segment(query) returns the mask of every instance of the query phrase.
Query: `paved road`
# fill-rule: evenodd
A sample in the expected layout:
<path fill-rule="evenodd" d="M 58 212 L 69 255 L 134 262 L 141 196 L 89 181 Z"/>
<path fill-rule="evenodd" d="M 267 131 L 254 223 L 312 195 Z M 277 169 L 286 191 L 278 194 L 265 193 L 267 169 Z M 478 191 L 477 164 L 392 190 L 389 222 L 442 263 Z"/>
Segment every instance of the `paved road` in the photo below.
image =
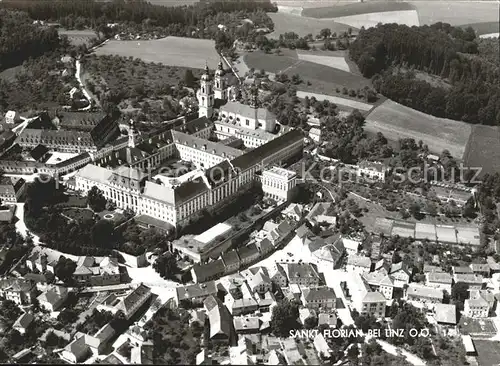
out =
<path fill-rule="evenodd" d="M 26 237 L 27 233 L 30 232 L 27 228 L 24 221 L 24 203 L 17 203 L 16 206 L 16 211 L 15 216 L 16 216 L 18 220 L 15 225 L 17 231 L 24 237 Z M 33 237 L 33 241 L 35 245 L 39 245 L 40 244 L 40 240 L 38 236 L 32 233 L 31 234 Z"/>

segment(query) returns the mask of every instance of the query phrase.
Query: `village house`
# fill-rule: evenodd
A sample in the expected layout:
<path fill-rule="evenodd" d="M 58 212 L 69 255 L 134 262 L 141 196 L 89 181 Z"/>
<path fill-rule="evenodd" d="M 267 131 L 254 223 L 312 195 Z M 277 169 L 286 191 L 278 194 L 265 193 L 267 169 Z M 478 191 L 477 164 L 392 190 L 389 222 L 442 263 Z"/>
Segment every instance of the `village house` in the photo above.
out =
<path fill-rule="evenodd" d="M 238 255 L 241 260 L 241 265 L 244 266 L 252 263 L 258 259 L 260 255 L 260 253 L 256 245 L 255 244 L 251 244 L 237 249 Z"/>
<path fill-rule="evenodd" d="M 255 293 L 263 294 L 267 292 L 272 290 L 272 282 L 270 278 L 267 274 L 265 268 L 261 268 L 249 279 L 248 284 L 251 290 Z"/>
<path fill-rule="evenodd" d="M 6 300 L 10 300 L 19 305 L 26 305 L 31 304 L 33 300 L 36 296 L 36 286 L 34 282 L 22 279 L 12 278 L 5 278 L 0 280 L 0 296 L 4 297 Z"/>
<path fill-rule="evenodd" d="M 32 323 L 34 319 L 34 318 L 33 314 L 29 312 L 25 312 L 17 318 L 12 327 L 16 330 L 22 335 L 26 333 L 29 327 Z"/>
<path fill-rule="evenodd" d="M 471 269 L 474 274 L 480 275 L 487 278 L 491 276 L 491 271 L 490 266 L 486 263 L 482 264 L 476 263 L 471 263 L 470 266 Z"/>
<path fill-rule="evenodd" d="M 373 291 L 377 291 L 383 294 L 387 300 L 392 300 L 394 292 L 394 287 L 395 287 L 393 278 L 389 275 L 388 275 L 386 270 L 383 268 L 379 270 L 372 272 L 362 274 L 362 277 L 370 287 Z"/>
<path fill-rule="evenodd" d="M 464 310 L 463 315 L 472 318 L 485 318 L 489 316 L 490 308 L 488 301 L 481 296 L 471 299 L 466 299 L 464 303 Z"/>
<path fill-rule="evenodd" d="M 347 259 L 346 270 L 349 272 L 366 273 L 370 272 L 372 266 L 372 262 L 370 258 L 368 257 L 357 255 L 349 255 Z"/>
<path fill-rule="evenodd" d="M 388 169 L 383 163 L 377 162 L 362 161 L 358 164 L 356 172 L 358 177 L 361 177 L 366 179 L 384 181 L 387 173 Z"/>
<path fill-rule="evenodd" d="M 426 274 L 426 284 L 427 286 L 441 289 L 447 291 L 448 294 L 451 294 L 451 291 L 453 280 L 452 276 L 448 273 L 444 272 L 430 272 Z"/>
<path fill-rule="evenodd" d="M 441 325 L 453 326 L 457 326 L 457 316 L 456 305 L 452 304 L 434 304 L 434 317 L 437 323 Z"/>
<path fill-rule="evenodd" d="M 318 354 L 321 360 L 326 360 L 331 358 L 333 353 L 333 351 L 328 344 L 324 337 L 322 333 L 318 333 L 315 337 L 313 341 L 314 347 Z"/>
<path fill-rule="evenodd" d="M 331 328 L 336 328 L 337 326 L 337 318 L 335 314 L 327 313 L 319 313 L 318 318 L 318 326 L 325 325 L 326 325 Z"/>
<path fill-rule="evenodd" d="M 95 257 L 81 257 L 78 261 L 73 277 L 75 281 L 93 286 L 101 286 L 119 284 L 121 277 L 118 262 L 115 258 L 99 258 L 98 262 Z"/>
<path fill-rule="evenodd" d="M 37 297 L 40 307 L 50 312 L 58 311 L 62 305 L 66 300 L 68 296 L 67 288 L 61 286 L 54 285 L 47 287 L 46 291 Z"/>
<path fill-rule="evenodd" d="M 288 280 L 287 275 L 283 266 L 277 263 L 275 263 L 272 267 L 268 269 L 268 271 L 269 277 L 274 284 L 281 288 L 286 287 L 288 284 Z"/>
<path fill-rule="evenodd" d="M 223 263 L 225 267 L 225 273 L 229 273 L 237 271 L 240 268 L 241 262 L 237 252 L 238 251 L 232 250 L 222 254 L 221 257 Z"/>
<path fill-rule="evenodd" d="M 469 290 L 469 300 L 471 300 L 469 304 L 469 309 L 471 313 L 475 311 L 480 313 L 484 313 L 481 305 L 484 303 L 480 300 L 485 300 L 488 304 L 487 317 L 495 309 L 496 303 L 496 298 L 493 293 L 488 290 Z"/>
<path fill-rule="evenodd" d="M 298 222 L 302 218 L 304 211 L 303 206 L 299 204 L 295 203 L 292 203 L 286 207 L 282 212 L 282 215 L 287 218 Z"/>
<path fill-rule="evenodd" d="M 227 302 L 226 300 L 226 305 L 230 313 L 234 316 L 252 313 L 258 310 L 259 308 L 258 302 L 253 298 L 249 297 L 237 299 L 234 299 L 230 296 Z"/>
<path fill-rule="evenodd" d="M 81 335 L 76 338 L 64 348 L 62 352 L 60 353 L 60 357 L 64 360 L 72 364 L 80 363 L 84 361 L 89 357 L 91 353 L 90 348 L 85 342 L 85 335 Z"/>
<path fill-rule="evenodd" d="M 196 264 L 192 267 L 191 272 L 192 277 L 194 283 L 200 283 L 216 279 L 222 276 L 226 272 L 225 268 L 224 263 L 221 259 L 217 259 L 219 260 L 212 261 L 206 264 Z"/>
<path fill-rule="evenodd" d="M 404 286 L 409 284 L 411 275 L 411 271 L 409 270 L 408 266 L 405 262 L 401 261 L 401 262 L 394 264 L 392 264 L 390 270 L 389 275 L 393 278 L 395 286 L 399 288 L 403 288 Z"/>
<path fill-rule="evenodd" d="M 214 296 L 210 296 L 204 300 L 204 307 L 207 312 L 210 326 L 210 332 L 209 336 L 212 342 L 219 344 L 234 345 L 236 341 L 234 326 L 232 316 L 224 304 Z"/>
<path fill-rule="evenodd" d="M 26 189 L 26 183 L 23 178 L 9 177 L 0 177 L 0 199 L 3 204 L 15 204 L 20 200 L 24 193 Z"/>
<path fill-rule="evenodd" d="M 349 278 L 347 283 L 348 293 L 351 297 L 354 307 L 361 315 L 372 315 L 377 318 L 385 317 L 386 300 L 387 301 L 383 294 L 377 291 L 372 291 L 369 286 L 358 273 L 353 273 Z"/>
<path fill-rule="evenodd" d="M 328 287 L 325 286 L 321 287 L 317 287 L 305 288 L 302 292 L 302 304 L 306 307 L 317 309 L 334 309 L 336 306 L 336 296 L 334 290 Z"/>
<path fill-rule="evenodd" d="M 210 281 L 205 283 L 197 284 L 186 286 L 180 286 L 176 288 L 176 295 L 177 305 L 182 304 L 183 301 L 188 301 L 194 304 L 202 304 L 205 298 L 212 295 L 216 296 L 217 292 L 217 288 L 214 281 Z"/>
<path fill-rule="evenodd" d="M 97 306 L 97 310 L 102 311 L 108 311 L 114 314 L 116 314 L 121 311 L 126 319 L 130 319 L 139 309 L 151 296 L 151 289 L 146 286 L 141 284 L 134 290 L 129 293 L 129 294 L 122 298 L 118 298 L 113 294 L 109 295 L 103 302 Z"/>
<path fill-rule="evenodd" d="M 473 273 L 472 269 L 468 266 L 454 266 L 453 265 L 452 270 L 453 275 L 462 274 L 471 274 Z"/>
<path fill-rule="evenodd" d="M 483 286 L 483 278 L 481 275 L 469 273 L 458 273 L 454 275 L 454 282 L 456 283 L 461 282 L 465 283 L 469 286 L 469 290 L 481 290 Z"/>
<path fill-rule="evenodd" d="M 291 284 L 295 284 L 303 286 L 319 286 L 321 282 L 321 278 L 320 277 L 316 266 L 312 264 L 307 263 L 282 263 L 283 267 L 287 273 L 288 283 Z"/>
<path fill-rule="evenodd" d="M 259 332 L 261 325 L 261 320 L 257 317 L 234 317 L 233 322 L 235 331 L 239 334 L 244 334 L 259 333 Z"/>
<path fill-rule="evenodd" d="M 416 301 L 420 302 L 424 304 L 429 304 L 442 303 L 444 295 L 442 289 L 430 287 L 413 283 L 411 283 L 406 290 L 406 296 L 407 300 L 412 301 Z"/>

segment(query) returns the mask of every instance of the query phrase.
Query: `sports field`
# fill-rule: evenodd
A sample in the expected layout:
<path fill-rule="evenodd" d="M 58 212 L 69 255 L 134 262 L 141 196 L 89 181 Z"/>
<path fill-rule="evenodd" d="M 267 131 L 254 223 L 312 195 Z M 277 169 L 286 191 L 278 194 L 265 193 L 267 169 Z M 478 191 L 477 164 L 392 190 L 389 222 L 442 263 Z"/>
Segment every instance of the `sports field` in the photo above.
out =
<path fill-rule="evenodd" d="M 448 149 L 455 158 L 462 159 L 471 133 L 471 125 L 463 122 L 450 120 L 451 119 L 438 118 L 409 108 L 387 99 L 385 102 L 378 106 L 367 116 L 365 128 L 371 132 L 382 132 L 386 138 L 397 141 L 400 138 L 413 138 L 417 141 L 422 140 L 424 144 L 428 145 L 430 151 L 437 153 L 441 153 L 444 149 Z"/>
<path fill-rule="evenodd" d="M 210 40 L 178 37 L 169 36 L 161 39 L 144 41 L 140 40 L 132 41 L 123 41 L 111 40 L 101 47 L 95 50 L 96 55 L 114 55 L 138 58 L 146 62 L 153 62 L 171 66 L 181 66 L 191 68 L 201 69 L 205 67 L 206 62 L 211 69 L 216 67 L 219 61 L 219 56 L 216 51 L 214 41 Z"/>
<path fill-rule="evenodd" d="M 464 156 L 464 161 L 466 166 L 475 167 L 482 167 L 481 175 L 488 173 L 500 172 L 500 132 L 499 127 L 494 126 L 474 125 L 472 128 L 472 132 Z"/>

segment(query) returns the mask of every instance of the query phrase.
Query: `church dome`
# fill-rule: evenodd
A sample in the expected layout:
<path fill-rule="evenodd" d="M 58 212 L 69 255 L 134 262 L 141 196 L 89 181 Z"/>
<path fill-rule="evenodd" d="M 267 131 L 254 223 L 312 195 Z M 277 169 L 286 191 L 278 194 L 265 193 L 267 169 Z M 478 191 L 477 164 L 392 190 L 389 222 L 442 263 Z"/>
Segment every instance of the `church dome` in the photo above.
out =
<path fill-rule="evenodd" d="M 204 71 L 203 75 L 201 76 L 201 80 L 204 81 L 209 81 L 210 79 L 210 77 L 208 65 L 206 65 Z"/>

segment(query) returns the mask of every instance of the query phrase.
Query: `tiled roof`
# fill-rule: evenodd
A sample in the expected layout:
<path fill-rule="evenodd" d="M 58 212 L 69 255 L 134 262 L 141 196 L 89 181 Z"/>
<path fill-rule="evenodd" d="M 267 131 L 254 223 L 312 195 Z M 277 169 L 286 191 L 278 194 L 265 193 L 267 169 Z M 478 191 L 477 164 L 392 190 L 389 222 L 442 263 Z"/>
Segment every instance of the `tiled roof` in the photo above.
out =
<path fill-rule="evenodd" d="M 134 290 L 121 301 L 117 306 L 119 308 L 126 314 L 128 314 L 134 305 L 139 302 L 146 297 L 149 297 L 151 294 L 151 289 L 146 286 L 142 284 Z"/>
<path fill-rule="evenodd" d="M 177 298 L 180 300 L 185 299 L 189 299 L 198 298 L 211 295 L 215 295 L 217 293 L 217 289 L 214 281 L 210 281 L 202 284 L 193 284 L 195 285 L 177 287 L 176 290 L 177 294 Z"/>
<path fill-rule="evenodd" d="M 305 300 L 309 302 L 314 301 L 323 301 L 334 300 L 337 298 L 333 289 L 325 286 L 322 287 L 308 288 L 307 288 L 303 290 L 303 295 Z"/>
<path fill-rule="evenodd" d="M 222 157 L 226 157 L 232 159 L 243 154 L 242 151 L 225 145 L 214 142 L 208 140 L 184 133 L 176 131 L 172 131 L 172 135 L 175 143 L 181 145 L 187 146 L 208 153 Z"/>
<path fill-rule="evenodd" d="M 276 115 L 265 108 L 254 108 L 251 106 L 237 102 L 229 101 L 224 105 L 220 107 L 221 113 L 233 113 L 237 115 L 240 115 L 244 117 L 252 118 L 256 118 L 260 120 L 276 120 Z"/>
<path fill-rule="evenodd" d="M 255 244 L 252 244 L 245 246 L 237 249 L 239 257 L 240 257 L 242 261 L 248 258 L 250 258 L 258 254 L 259 252 L 256 245 Z"/>
<path fill-rule="evenodd" d="M 449 273 L 443 272 L 431 272 L 427 274 L 428 282 L 442 283 L 451 285 L 453 280 L 451 275 Z"/>
<path fill-rule="evenodd" d="M 222 254 L 221 258 L 223 261 L 226 267 L 229 266 L 240 263 L 240 259 L 238 255 L 236 250 L 232 250 Z"/>
<path fill-rule="evenodd" d="M 406 293 L 409 295 L 413 295 L 418 297 L 433 298 L 442 300 L 443 296 L 443 290 L 430 287 L 421 285 L 413 284 L 415 283 L 410 283 Z"/>
<path fill-rule="evenodd" d="M 34 318 L 33 314 L 27 312 L 18 317 L 13 326 L 15 328 L 19 327 L 22 328 L 26 329 L 32 322 L 34 319 Z"/>
<path fill-rule="evenodd" d="M 225 267 L 222 260 L 220 259 L 201 265 L 199 264 L 195 264 L 192 269 L 195 273 L 198 279 L 202 281 L 207 278 L 221 274 L 225 272 Z"/>
<path fill-rule="evenodd" d="M 213 126 L 213 123 L 206 117 L 201 117 L 196 119 L 195 119 L 179 126 L 175 127 L 174 130 L 181 132 L 183 132 L 189 134 L 194 134 L 199 131 Z"/>
<path fill-rule="evenodd" d="M 454 304 L 435 304 L 434 307 L 435 315 L 435 319 L 437 322 L 451 324 L 456 324 L 457 322 L 456 307 Z"/>
<path fill-rule="evenodd" d="M 258 147 L 246 153 L 235 158 L 231 162 L 234 167 L 244 171 L 255 165 L 263 163 L 265 159 L 284 149 L 286 147 L 298 141 L 303 140 L 302 134 L 299 130 L 295 129 L 274 139 L 265 144 Z"/>

